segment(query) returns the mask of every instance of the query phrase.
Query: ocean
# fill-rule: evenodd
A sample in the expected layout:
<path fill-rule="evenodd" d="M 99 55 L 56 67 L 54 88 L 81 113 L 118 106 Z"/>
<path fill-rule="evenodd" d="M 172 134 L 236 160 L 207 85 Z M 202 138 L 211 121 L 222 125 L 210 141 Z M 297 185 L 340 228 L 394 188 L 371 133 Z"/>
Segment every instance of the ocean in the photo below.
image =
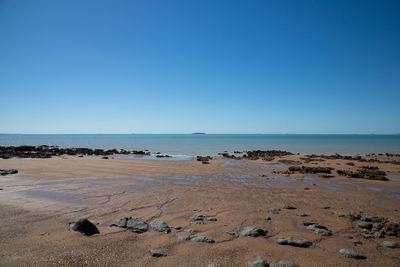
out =
<path fill-rule="evenodd" d="M 0 134 L 0 146 L 39 145 L 52 145 L 62 147 L 83 147 L 105 149 L 115 148 L 119 149 L 140 150 L 148 150 L 154 153 L 159 152 L 171 155 L 186 155 L 190 156 L 199 155 L 215 155 L 221 152 L 227 151 L 231 153 L 234 151 L 257 150 L 271 150 L 273 149 L 289 151 L 294 153 L 311 154 L 330 154 L 337 153 L 345 155 L 376 153 L 400 153 L 400 135 L 309 135 L 287 134 L 34 134 Z"/>

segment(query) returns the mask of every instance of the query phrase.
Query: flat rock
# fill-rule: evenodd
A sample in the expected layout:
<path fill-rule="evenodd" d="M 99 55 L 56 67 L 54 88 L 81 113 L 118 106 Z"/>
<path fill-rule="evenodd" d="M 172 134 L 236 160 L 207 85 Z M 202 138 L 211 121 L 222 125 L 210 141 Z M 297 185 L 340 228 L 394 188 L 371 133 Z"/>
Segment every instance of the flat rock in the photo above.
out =
<path fill-rule="evenodd" d="M 267 261 L 266 263 L 265 259 L 260 256 L 257 256 L 257 260 L 253 261 L 248 261 L 248 266 L 253 267 L 264 267 L 268 266 Z"/>
<path fill-rule="evenodd" d="M 0 169 L 0 175 L 2 176 L 14 174 L 18 173 L 18 170 L 14 169 L 12 169 L 8 170 Z"/>
<path fill-rule="evenodd" d="M 141 233 L 146 232 L 148 229 L 148 224 L 143 220 L 139 218 L 129 218 L 127 222 L 126 227 L 132 231 L 132 232 Z"/>
<path fill-rule="evenodd" d="M 291 246 L 308 248 L 309 247 L 312 245 L 312 242 L 306 239 L 302 238 L 298 240 L 296 240 L 292 237 L 288 237 L 290 238 L 280 238 L 276 240 L 277 243 L 281 245 L 287 245 Z"/>
<path fill-rule="evenodd" d="M 364 259 L 366 259 L 367 258 L 363 255 L 357 252 L 350 250 L 346 249 L 342 248 L 344 249 L 340 249 L 339 252 L 340 255 L 345 258 Z"/>
<path fill-rule="evenodd" d="M 192 234 L 197 233 L 200 231 L 196 229 L 185 229 L 184 232 L 187 232 Z"/>
<path fill-rule="evenodd" d="M 71 227 L 72 230 L 81 232 L 83 234 L 87 236 L 92 236 L 90 235 L 98 234 L 99 232 L 98 228 L 92 223 L 89 220 L 85 219 L 80 219 L 80 220 L 74 223 Z"/>
<path fill-rule="evenodd" d="M 300 267 L 300 266 L 290 261 L 284 260 L 282 260 L 277 263 L 269 265 L 271 266 L 269 267 Z"/>
<path fill-rule="evenodd" d="M 188 235 L 180 235 L 179 234 L 178 239 L 183 240 L 189 240 L 192 238 Z"/>
<path fill-rule="evenodd" d="M 381 243 L 381 246 L 392 248 L 400 248 L 400 244 L 399 242 L 391 241 L 385 241 Z"/>
<path fill-rule="evenodd" d="M 158 232 L 162 232 L 167 234 L 171 232 L 171 230 L 170 228 L 165 222 L 161 221 L 156 221 L 158 222 L 154 222 L 150 224 L 153 230 Z"/>
<path fill-rule="evenodd" d="M 168 255 L 160 251 L 156 250 L 150 250 L 149 252 L 152 257 L 164 257 Z"/>
<path fill-rule="evenodd" d="M 196 242 L 211 243 L 215 243 L 215 241 L 214 240 L 204 236 L 194 236 L 190 238 L 190 241 Z"/>
<path fill-rule="evenodd" d="M 324 226 L 316 224 L 311 224 L 306 227 L 307 230 L 312 230 L 314 233 L 323 235 L 324 236 L 331 236 L 332 234 L 333 233 Z"/>
<path fill-rule="evenodd" d="M 268 231 L 255 227 L 249 226 L 251 227 L 244 227 L 242 231 L 239 234 L 240 237 L 248 236 L 255 237 L 262 236 L 266 236 L 268 232 Z"/>

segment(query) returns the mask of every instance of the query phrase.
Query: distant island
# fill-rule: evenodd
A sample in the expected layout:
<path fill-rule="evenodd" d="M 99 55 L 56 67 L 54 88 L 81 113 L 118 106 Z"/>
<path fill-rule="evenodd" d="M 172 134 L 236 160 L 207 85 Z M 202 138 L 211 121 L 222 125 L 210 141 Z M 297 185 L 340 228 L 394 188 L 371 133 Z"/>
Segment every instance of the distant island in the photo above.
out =
<path fill-rule="evenodd" d="M 201 132 L 195 132 L 191 134 L 200 135 L 204 135 L 207 133 Z"/>

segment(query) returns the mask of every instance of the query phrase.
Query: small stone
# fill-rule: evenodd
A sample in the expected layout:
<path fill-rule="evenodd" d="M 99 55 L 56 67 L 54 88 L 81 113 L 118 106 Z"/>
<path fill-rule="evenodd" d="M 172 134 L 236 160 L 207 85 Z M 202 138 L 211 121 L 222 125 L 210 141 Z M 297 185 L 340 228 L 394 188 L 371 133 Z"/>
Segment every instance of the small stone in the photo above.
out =
<path fill-rule="evenodd" d="M 211 216 L 207 216 L 206 219 L 208 221 L 217 221 L 217 219 L 216 218 Z"/>
<path fill-rule="evenodd" d="M 399 242 L 391 241 L 385 241 L 381 243 L 381 247 L 382 246 L 390 248 L 400 248 L 400 244 Z"/>
<path fill-rule="evenodd" d="M 227 234 L 234 236 L 235 234 L 235 232 L 230 231 L 226 231 Z"/>
<path fill-rule="evenodd" d="M 273 214 L 279 214 L 281 210 L 280 208 L 269 208 L 267 211 L 268 213 Z"/>
<path fill-rule="evenodd" d="M 213 263 L 206 266 L 207 267 L 219 267 L 219 266 Z"/>
<path fill-rule="evenodd" d="M 248 261 L 248 266 L 253 267 L 264 267 L 268 266 L 267 261 L 266 263 L 265 259 L 260 256 L 257 256 L 257 260 L 253 261 Z"/>
<path fill-rule="evenodd" d="M 183 228 L 180 226 L 175 226 L 174 229 L 177 230 L 181 230 Z"/>
<path fill-rule="evenodd" d="M 297 213 L 294 215 L 301 217 L 307 217 L 308 215 L 304 213 Z"/>
<path fill-rule="evenodd" d="M 281 245 L 287 245 L 291 246 L 308 248 L 309 247 L 312 245 L 312 242 L 306 239 L 302 238 L 298 240 L 296 240 L 292 237 L 288 237 L 290 238 L 280 238 L 276 240 L 277 243 Z"/>
<path fill-rule="evenodd" d="M 285 209 L 293 210 L 298 208 L 288 205 L 284 206 L 284 210 Z"/>
<path fill-rule="evenodd" d="M 192 234 L 197 233 L 200 231 L 196 229 L 185 229 L 184 231 Z"/>
<path fill-rule="evenodd" d="M 151 223 L 151 226 L 154 231 L 166 233 L 167 234 L 171 232 L 171 230 L 169 226 L 164 222 L 162 221 L 157 221 L 159 222 L 155 222 Z"/>
<path fill-rule="evenodd" d="M 248 236 L 255 237 L 262 236 L 266 236 L 268 232 L 268 231 L 255 227 L 244 227 L 242 231 L 239 234 L 240 237 Z"/>
<path fill-rule="evenodd" d="M 300 266 L 290 261 L 286 260 L 282 260 L 277 263 L 269 265 L 271 266 L 269 267 L 300 267 Z"/>
<path fill-rule="evenodd" d="M 214 240 L 204 236 L 194 236 L 190 238 L 190 240 L 196 242 L 211 243 L 215 243 L 215 241 Z"/>
<path fill-rule="evenodd" d="M 367 258 L 363 255 L 357 252 L 350 250 L 346 249 L 342 248 L 344 249 L 340 249 L 339 252 L 340 255 L 345 258 L 364 259 L 366 259 Z"/>
<path fill-rule="evenodd" d="M 154 257 L 164 257 L 168 255 L 160 251 L 156 250 L 151 250 L 149 251 L 151 256 Z"/>
<path fill-rule="evenodd" d="M 183 240 L 190 240 L 190 236 L 186 235 L 180 235 L 179 234 L 178 239 Z"/>

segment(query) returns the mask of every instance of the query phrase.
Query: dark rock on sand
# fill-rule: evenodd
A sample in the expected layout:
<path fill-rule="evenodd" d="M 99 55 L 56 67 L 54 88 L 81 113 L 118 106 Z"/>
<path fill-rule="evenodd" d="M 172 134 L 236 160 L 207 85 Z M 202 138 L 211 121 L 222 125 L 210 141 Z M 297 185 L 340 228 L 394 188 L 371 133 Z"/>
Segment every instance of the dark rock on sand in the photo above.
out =
<path fill-rule="evenodd" d="M 248 261 L 248 266 L 253 267 L 267 267 L 268 265 L 264 258 L 260 257 L 262 256 L 257 256 L 257 260 L 253 261 Z"/>
<path fill-rule="evenodd" d="M 305 174 L 316 174 L 323 173 L 330 174 L 332 169 L 334 168 L 328 167 L 318 167 L 300 166 L 301 167 L 296 166 L 292 166 L 288 168 L 290 172 L 299 172 Z"/>
<path fill-rule="evenodd" d="M 381 246 L 385 247 L 394 248 L 400 248 L 400 242 L 390 241 L 385 241 L 381 243 Z"/>
<path fill-rule="evenodd" d="M 282 208 L 292 210 L 296 209 L 298 208 L 288 205 L 286 205 Z"/>
<path fill-rule="evenodd" d="M 8 170 L 0 169 L 0 175 L 2 176 L 14 174 L 18 173 L 18 170 L 14 169 L 12 169 Z"/>
<path fill-rule="evenodd" d="M 160 251 L 156 250 L 150 250 L 149 252 L 152 257 L 163 257 L 168 255 Z"/>
<path fill-rule="evenodd" d="M 242 157 L 252 160 L 256 160 L 261 158 L 274 157 L 282 156 L 293 155 L 291 152 L 275 150 L 269 150 L 265 151 L 259 150 L 255 150 L 253 151 L 249 151 L 245 153 L 247 154 Z"/>
<path fill-rule="evenodd" d="M 277 263 L 269 265 L 271 266 L 269 267 L 300 267 L 300 266 L 290 261 L 286 260 L 282 260 Z"/>
<path fill-rule="evenodd" d="M 180 235 L 179 234 L 178 239 L 183 240 L 190 240 L 191 237 L 188 235 Z"/>
<path fill-rule="evenodd" d="M 290 238 L 280 238 L 276 240 L 277 243 L 281 245 L 287 245 L 291 246 L 308 248 L 309 247 L 312 245 L 312 242 L 306 239 L 302 238 L 298 240 L 296 240 L 292 237 L 288 237 Z"/>
<path fill-rule="evenodd" d="M 126 217 L 122 218 L 121 218 L 117 224 L 118 227 L 126 228 L 127 224 L 127 221 L 130 219 Z"/>
<path fill-rule="evenodd" d="M 262 236 L 266 236 L 268 232 L 268 231 L 255 227 L 244 227 L 242 231 L 239 234 L 240 237 L 248 236 L 255 237 Z"/>
<path fill-rule="evenodd" d="M 132 231 L 132 232 L 141 233 L 146 232 L 148 229 L 148 224 L 143 220 L 139 218 L 129 218 L 127 222 L 126 227 Z"/>
<path fill-rule="evenodd" d="M 92 236 L 90 235 L 98 234 L 99 232 L 98 228 L 92 223 L 89 220 L 85 219 L 80 219 L 80 220 L 74 223 L 71 227 L 72 230 L 81 232 L 83 234 L 87 236 Z"/>
<path fill-rule="evenodd" d="M 342 176 L 345 176 L 353 178 L 360 178 L 374 180 L 381 180 L 385 181 L 389 180 L 384 176 L 386 176 L 386 172 L 382 171 L 377 167 L 373 167 L 363 166 L 355 171 L 345 170 L 337 170 L 337 173 Z"/>
<path fill-rule="evenodd" d="M 323 235 L 324 236 L 331 236 L 332 234 L 333 233 L 324 226 L 317 224 L 311 224 L 306 227 L 307 230 L 312 230 L 314 233 Z"/>
<path fill-rule="evenodd" d="M 183 228 L 180 226 L 175 226 L 174 229 L 177 230 L 181 230 Z"/>
<path fill-rule="evenodd" d="M 194 236 L 190 238 L 190 241 L 197 242 L 210 243 L 214 243 L 216 242 L 212 239 L 204 236 Z"/>
<path fill-rule="evenodd" d="M 269 208 L 267 211 L 268 213 L 273 214 L 280 214 L 278 213 L 282 210 L 279 208 Z"/>
<path fill-rule="evenodd" d="M 363 259 L 365 259 L 367 258 L 363 255 L 357 252 L 350 250 L 346 249 L 342 248 L 344 249 L 340 249 L 339 252 L 340 256 L 344 257 L 345 258 Z"/>
<path fill-rule="evenodd" d="M 162 232 L 167 234 L 171 232 L 171 230 L 169 226 L 164 222 L 162 221 L 157 221 L 159 222 L 154 222 L 150 224 L 153 230 L 158 232 Z"/>
<path fill-rule="evenodd" d="M 218 220 L 214 217 L 207 215 L 199 214 L 201 215 L 192 215 L 191 218 L 193 221 L 198 222 L 204 222 L 205 220 L 208 221 L 216 221 Z"/>

